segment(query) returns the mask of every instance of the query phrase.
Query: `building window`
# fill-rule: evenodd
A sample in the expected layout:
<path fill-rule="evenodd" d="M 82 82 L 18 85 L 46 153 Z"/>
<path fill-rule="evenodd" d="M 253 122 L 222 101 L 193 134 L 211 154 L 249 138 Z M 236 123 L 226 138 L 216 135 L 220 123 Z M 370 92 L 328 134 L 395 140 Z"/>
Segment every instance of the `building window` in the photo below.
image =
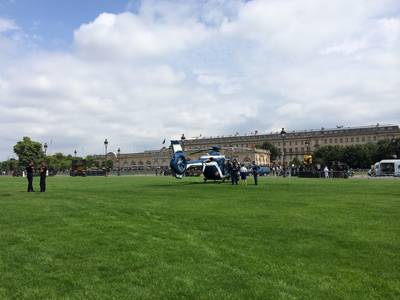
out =
<path fill-rule="evenodd" d="M 327 144 L 328 142 L 327 138 L 326 140 L 325 138 L 324 143 Z"/>
<path fill-rule="evenodd" d="M 359 141 L 359 137 L 356 137 L 356 141 L 358 144 Z"/>
<path fill-rule="evenodd" d="M 334 140 L 335 145 L 336 143 L 337 145 L 337 141 L 338 141 L 336 137 Z"/>
<path fill-rule="evenodd" d="M 301 151 L 303 154 L 304 151 L 304 147 L 301 147 Z"/>
<path fill-rule="evenodd" d="M 348 138 L 346 136 L 345 140 L 346 144 L 348 142 Z"/>
<path fill-rule="evenodd" d="M 297 143 L 299 142 L 295 141 L 295 145 L 299 144 Z"/>
<path fill-rule="evenodd" d="M 375 142 L 377 138 L 376 137 L 375 135 L 373 138 L 373 139 Z"/>
<path fill-rule="evenodd" d="M 296 146 L 295 148 L 295 152 L 297 153 L 298 152 L 298 148 Z"/>
<path fill-rule="evenodd" d="M 365 136 L 362 136 L 362 142 L 365 142 Z"/>
<path fill-rule="evenodd" d="M 339 139 L 340 143 L 343 143 L 343 138 L 341 138 Z"/>
<path fill-rule="evenodd" d="M 289 145 L 292 145 L 292 141 L 289 141 Z"/>
<path fill-rule="evenodd" d="M 332 142 L 332 138 L 330 138 L 329 141 L 330 145 Z"/>
<path fill-rule="evenodd" d="M 352 136 L 351 138 L 351 142 L 354 142 L 354 138 Z"/>
<path fill-rule="evenodd" d="M 289 148 L 289 152 L 291 153 L 292 152 L 292 148 Z"/>

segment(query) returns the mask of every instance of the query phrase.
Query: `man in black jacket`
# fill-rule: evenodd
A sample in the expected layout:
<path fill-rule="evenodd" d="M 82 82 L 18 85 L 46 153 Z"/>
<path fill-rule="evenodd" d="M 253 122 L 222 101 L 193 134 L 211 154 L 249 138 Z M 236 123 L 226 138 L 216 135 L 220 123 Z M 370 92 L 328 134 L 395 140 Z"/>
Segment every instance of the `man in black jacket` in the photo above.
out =
<path fill-rule="evenodd" d="M 254 179 L 255 186 L 256 185 L 258 185 L 258 173 L 259 167 L 255 162 L 254 160 L 252 163 L 252 172 Z"/>
<path fill-rule="evenodd" d="M 239 164 L 236 159 L 233 159 L 232 164 L 231 175 L 231 179 L 232 185 L 236 184 L 237 186 L 238 182 L 238 173 L 240 168 Z"/>
<path fill-rule="evenodd" d="M 28 166 L 26 168 L 26 172 L 28 183 L 28 192 L 33 192 L 33 181 L 34 165 L 32 159 L 30 162 L 29 160 Z"/>
<path fill-rule="evenodd" d="M 45 162 L 42 162 L 40 168 L 40 192 L 45 192 L 46 188 L 46 182 L 47 168 Z"/>

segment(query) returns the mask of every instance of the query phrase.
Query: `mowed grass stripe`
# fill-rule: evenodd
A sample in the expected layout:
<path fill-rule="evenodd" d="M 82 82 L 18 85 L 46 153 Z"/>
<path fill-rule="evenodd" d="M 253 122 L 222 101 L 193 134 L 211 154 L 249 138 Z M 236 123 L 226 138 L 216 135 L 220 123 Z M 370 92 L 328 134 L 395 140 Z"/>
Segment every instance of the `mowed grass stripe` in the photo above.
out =
<path fill-rule="evenodd" d="M 260 185 L 234 186 L 227 184 L 202 184 L 200 178 L 186 178 L 180 181 L 167 177 L 92 177 L 80 178 L 58 177 L 48 178 L 48 190 L 45 194 L 25 192 L 26 182 L 21 178 L 0 178 L 0 299 L 63 298 L 75 299 L 114 298 L 122 299 L 143 298 L 195 298 L 204 299 L 283 298 L 298 298 L 395 299 L 400 297 L 400 180 L 327 180 L 284 178 L 261 178 Z"/>

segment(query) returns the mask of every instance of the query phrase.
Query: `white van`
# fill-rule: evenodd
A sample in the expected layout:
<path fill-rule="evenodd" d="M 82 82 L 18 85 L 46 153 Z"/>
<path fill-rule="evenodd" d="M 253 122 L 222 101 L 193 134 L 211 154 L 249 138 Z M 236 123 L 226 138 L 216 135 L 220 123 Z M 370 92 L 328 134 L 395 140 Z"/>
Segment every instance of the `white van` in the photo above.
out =
<path fill-rule="evenodd" d="M 400 159 L 384 159 L 386 160 L 382 160 L 374 165 L 373 169 L 373 176 L 399 176 L 400 178 Z"/>

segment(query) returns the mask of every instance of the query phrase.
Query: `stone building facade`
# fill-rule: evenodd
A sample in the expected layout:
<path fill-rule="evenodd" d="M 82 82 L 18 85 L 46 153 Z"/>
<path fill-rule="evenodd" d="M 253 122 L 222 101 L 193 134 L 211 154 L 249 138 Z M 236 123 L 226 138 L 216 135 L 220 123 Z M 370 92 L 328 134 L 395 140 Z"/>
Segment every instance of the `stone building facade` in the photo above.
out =
<path fill-rule="evenodd" d="M 310 130 L 290 131 L 286 130 L 285 138 L 283 139 L 279 131 L 266 134 L 236 135 L 198 138 L 185 140 L 185 145 L 187 149 L 193 149 L 215 145 L 223 147 L 243 147 L 252 148 L 265 142 L 268 142 L 276 146 L 284 154 L 286 163 L 297 157 L 302 162 L 304 154 L 313 153 L 319 146 L 336 145 L 356 145 L 370 143 L 375 143 L 380 140 L 389 139 L 400 137 L 399 125 L 381 125 L 377 124 L 372 126 L 352 127 L 339 127 L 331 129 L 322 128 L 317 130 Z"/>
<path fill-rule="evenodd" d="M 342 127 L 330 129 L 323 128 L 316 130 L 287 131 L 284 140 L 278 131 L 265 134 L 237 135 L 198 138 L 188 139 L 184 140 L 184 148 L 189 157 L 196 160 L 201 154 L 191 155 L 191 152 L 200 149 L 205 149 L 212 146 L 219 146 L 225 148 L 221 152 L 230 158 L 235 158 L 239 161 L 248 164 L 255 160 L 258 165 L 270 165 L 270 155 L 267 151 L 254 148 L 266 142 L 269 142 L 276 146 L 284 155 L 286 163 L 296 158 L 302 161 L 305 154 L 312 154 L 319 146 L 336 145 L 356 145 L 370 143 L 375 143 L 380 140 L 400 137 L 400 130 L 398 125 L 381 125 L 377 124 L 372 126 L 354 127 Z M 171 156 L 171 150 L 165 147 L 159 150 L 146 151 L 139 153 L 121 153 L 118 158 L 115 153 L 109 153 L 107 159 L 114 160 L 114 167 L 120 166 L 121 169 L 132 170 L 154 170 L 158 168 L 164 169 L 168 169 Z M 104 159 L 105 155 L 94 155 L 95 159 L 101 163 Z"/>
<path fill-rule="evenodd" d="M 124 171 L 154 171 L 157 169 L 162 169 L 164 170 L 168 169 L 172 153 L 170 149 L 164 147 L 163 149 L 157 150 L 146 151 L 138 153 L 125 153 L 117 154 L 113 152 L 109 152 L 107 155 L 107 160 L 112 160 L 113 162 L 114 170 L 119 168 Z M 270 164 L 270 156 L 269 151 L 260 149 L 242 148 L 230 148 L 221 150 L 222 154 L 229 158 L 236 158 L 238 161 L 248 165 L 254 161 L 260 165 L 265 166 Z M 192 150 L 184 148 L 189 159 L 197 159 L 202 155 L 206 153 L 206 151 L 194 154 Z M 105 155 L 94 155 L 93 158 L 101 164 L 105 159 Z"/>

